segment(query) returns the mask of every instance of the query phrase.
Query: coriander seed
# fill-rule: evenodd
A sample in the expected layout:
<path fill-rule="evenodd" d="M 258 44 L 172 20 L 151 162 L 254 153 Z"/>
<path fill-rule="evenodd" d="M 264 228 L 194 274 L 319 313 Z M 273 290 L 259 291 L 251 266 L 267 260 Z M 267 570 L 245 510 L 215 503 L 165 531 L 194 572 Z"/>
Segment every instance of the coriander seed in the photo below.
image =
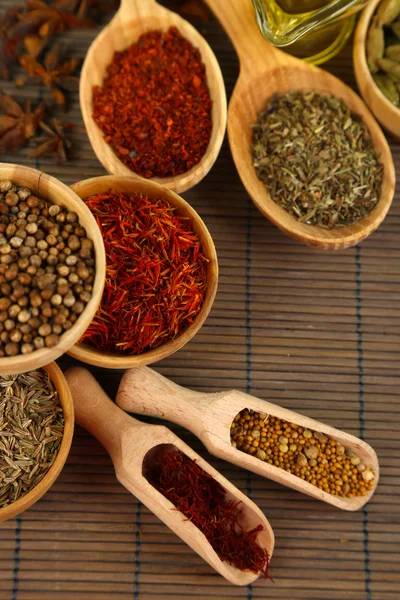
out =
<path fill-rule="evenodd" d="M 9 180 L 0 182 L 0 334 L 0 355 L 26 354 L 44 346 L 52 347 L 57 344 L 64 331 L 70 328 L 84 310 L 92 295 L 92 289 L 78 294 L 78 301 L 73 292 L 74 285 L 83 291 L 84 280 L 95 280 L 95 264 L 92 240 L 88 240 L 86 229 L 80 224 L 78 214 L 33 195 L 28 188 L 14 185 Z M 76 271 L 76 264 L 80 266 L 82 278 Z M 80 256 L 82 248 L 86 251 Z M 57 281 L 60 275 L 62 282 Z M 72 281 L 68 277 L 73 274 Z M 89 273 L 87 278 L 85 268 Z"/>

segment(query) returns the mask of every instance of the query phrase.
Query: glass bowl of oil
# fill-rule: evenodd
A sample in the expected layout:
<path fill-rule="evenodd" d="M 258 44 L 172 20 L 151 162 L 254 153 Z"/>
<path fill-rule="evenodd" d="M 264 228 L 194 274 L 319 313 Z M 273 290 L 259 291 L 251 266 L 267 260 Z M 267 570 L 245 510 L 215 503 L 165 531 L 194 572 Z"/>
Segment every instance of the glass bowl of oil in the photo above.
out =
<path fill-rule="evenodd" d="M 252 0 L 254 5 L 256 18 L 261 32 L 268 41 L 278 47 L 284 47 L 287 52 L 314 64 L 320 64 L 330 59 L 341 51 L 353 31 L 356 15 L 365 5 L 367 0 Z"/>

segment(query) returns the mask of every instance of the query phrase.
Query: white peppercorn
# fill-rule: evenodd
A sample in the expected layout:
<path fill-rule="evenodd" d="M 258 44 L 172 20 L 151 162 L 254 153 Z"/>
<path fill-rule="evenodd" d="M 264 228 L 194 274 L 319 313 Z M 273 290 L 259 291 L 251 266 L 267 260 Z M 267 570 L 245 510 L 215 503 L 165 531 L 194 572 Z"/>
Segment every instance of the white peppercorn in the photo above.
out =
<path fill-rule="evenodd" d="M 22 354 L 27 354 L 33 352 L 34 348 L 32 344 L 30 343 L 23 343 L 21 347 L 21 350 Z"/>
<path fill-rule="evenodd" d="M 30 311 L 24 309 L 20 311 L 17 318 L 20 323 L 25 323 L 30 319 L 31 315 Z"/>
<path fill-rule="evenodd" d="M 22 338 L 22 334 L 19 329 L 14 329 L 9 332 L 9 337 L 12 342 L 19 342 Z"/>
<path fill-rule="evenodd" d="M 22 187 L 20 187 L 17 193 L 19 198 L 22 200 L 26 200 L 31 194 L 30 190 L 28 188 Z"/>
<path fill-rule="evenodd" d="M 55 306 L 58 306 L 62 304 L 62 296 L 59 294 L 54 294 L 51 298 L 51 304 Z"/>
<path fill-rule="evenodd" d="M 19 347 L 18 343 L 13 342 L 9 342 L 5 344 L 5 348 L 4 348 L 6 356 L 16 356 L 19 352 Z"/>
<path fill-rule="evenodd" d="M 60 210 L 60 206 L 55 204 L 54 204 L 49 207 L 49 215 L 54 217 L 59 214 Z"/>
<path fill-rule="evenodd" d="M 9 191 L 12 187 L 13 183 L 9 180 L 2 180 L 4 181 L 0 181 L 0 192 L 4 193 L 5 192 Z"/>
<path fill-rule="evenodd" d="M 46 335 L 45 342 L 46 346 L 51 348 L 52 347 L 56 346 L 59 342 L 59 336 L 53 333 L 47 336 Z"/>
<path fill-rule="evenodd" d="M 38 227 L 36 223 L 35 222 L 31 222 L 26 226 L 26 230 L 29 235 L 32 235 L 36 233 L 38 229 Z"/>

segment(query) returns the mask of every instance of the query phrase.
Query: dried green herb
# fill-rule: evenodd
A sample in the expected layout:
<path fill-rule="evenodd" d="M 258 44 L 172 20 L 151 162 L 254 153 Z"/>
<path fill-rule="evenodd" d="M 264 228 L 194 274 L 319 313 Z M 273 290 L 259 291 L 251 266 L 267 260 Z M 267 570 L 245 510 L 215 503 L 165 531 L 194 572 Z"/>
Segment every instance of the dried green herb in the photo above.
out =
<path fill-rule="evenodd" d="M 60 449 L 64 427 L 63 412 L 57 392 L 45 371 L 37 370 L 20 375 L 0 376 L 0 508 L 7 506 L 32 490 L 45 476 L 54 462 Z"/>
<path fill-rule="evenodd" d="M 379 161 L 367 128 L 359 116 L 352 113 L 347 105 L 339 99 L 310 92 L 295 91 L 274 96 L 254 127 L 252 148 L 253 152 L 253 163 L 258 177 L 264 184 L 272 199 L 301 222 L 329 229 L 349 225 L 368 214 L 378 204 L 384 167 Z"/>

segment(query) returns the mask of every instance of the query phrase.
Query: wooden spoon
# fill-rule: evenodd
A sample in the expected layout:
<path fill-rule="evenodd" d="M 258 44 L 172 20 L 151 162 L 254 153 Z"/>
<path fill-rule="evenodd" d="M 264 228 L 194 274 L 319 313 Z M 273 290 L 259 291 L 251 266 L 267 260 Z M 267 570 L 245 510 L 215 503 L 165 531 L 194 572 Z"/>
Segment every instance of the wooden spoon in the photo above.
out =
<path fill-rule="evenodd" d="M 258 28 L 250 0 L 206 0 L 228 33 L 237 51 L 240 61 L 240 75 L 230 101 L 228 116 L 228 132 L 231 149 L 236 166 L 243 183 L 259 210 L 284 232 L 301 242 L 326 250 L 339 250 L 358 244 L 379 226 L 390 207 L 394 193 L 395 175 L 393 163 L 389 147 L 381 130 L 362 100 L 344 83 L 332 75 L 310 64 L 290 56 L 270 45 L 262 36 Z M 368 216 L 348 227 L 329 230 L 301 223 L 274 202 L 257 176 L 253 164 L 251 152 L 252 127 L 272 96 L 277 93 L 285 93 L 292 90 L 314 91 L 323 94 L 333 95 L 343 100 L 353 112 L 360 115 L 369 129 L 375 147 L 384 166 L 384 177 L 379 203 Z"/>
<path fill-rule="evenodd" d="M 370 0 L 365 7 L 358 23 L 354 38 L 353 53 L 354 72 L 360 92 L 364 100 L 381 124 L 395 139 L 400 140 L 400 109 L 392 104 L 381 91 L 376 84 L 372 76 L 367 63 L 366 52 L 366 40 L 372 17 L 375 13 L 382 0 Z"/>
<path fill-rule="evenodd" d="M 187 428 L 203 442 L 209 452 L 214 455 L 320 500 L 345 510 L 353 511 L 362 507 L 373 496 L 379 477 L 379 465 L 375 451 L 363 441 L 351 435 L 292 411 L 235 390 L 211 394 L 195 392 L 182 387 L 172 382 L 148 367 L 140 367 L 126 371 L 121 381 L 116 401 L 119 406 L 127 411 L 154 416 L 169 420 Z M 277 417 L 311 430 L 320 432 L 332 438 L 357 455 L 365 465 L 371 467 L 375 474 L 374 488 L 365 496 L 346 498 L 331 495 L 296 476 L 233 447 L 230 438 L 230 427 L 237 414 L 246 408 Z"/>
<path fill-rule="evenodd" d="M 174 505 L 153 487 L 143 475 L 143 468 L 149 466 L 149 462 L 160 447 L 166 445 L 180 450 L 192 459 L 222 485 L 227 493 L 226 498 L 242 502 L 242 525 L 249 531 L 261 523 L 263 527 L 257 538 L 259 545 L 266 548 L 270 557 L 274 547 L 274 535 L 268 520 L 257 506 L 173 433 L 164 426 L 148 425 L 134 419 L 126 414 L 111 401 L 91 374 L 83 368 L 73 367 L 65 373 L 73 398 L 77 423 L 84 427 L 102 443 L 112 458 L 119 482 L 180 537 L 211 566 L 230 582 L 239 585 L 246 585 L 256 580 L 260 574 L 241 571 L 226 562 L 222 562 L 209 543 L 203 533 L 178 511 L 174 510 Z"/>
<path fill-rule="evenodd" d="M 114 53 L 126 49 L 144 33 L 150 30 L 160 30 L 165 31 L 172 26 L 177 27 L 181 34 L 193 44 L 200 52 L 206 71 L 211 98 L 213 102 L 212 114 L 213 126 L 211 138 L 206 152 L 200 162 L 187 172 L 175 177 L 159 178 L 154 177 L 152 180 L 180 193 L 191 188 L 204 178 L 211 168 L 217 158 L 225 133 L 227 113 L 226 96 L 223 78 L 217 59 L 208 44 L 192 25 L 175 13 L 161 6 L 154 0 L 121 0 L 120 8 L 112 20 L 93 41 L 87 53 L 80 79 L 80 105 L 87 132 L 94 151 L 99 160 L 110 174 L 132 176 L 133 172 L 118 158 L 112 149 L 104 140 L 104 135 L 92 117 L 92 87 L 102 84 L 107 67 L 111 63 Z"/>

